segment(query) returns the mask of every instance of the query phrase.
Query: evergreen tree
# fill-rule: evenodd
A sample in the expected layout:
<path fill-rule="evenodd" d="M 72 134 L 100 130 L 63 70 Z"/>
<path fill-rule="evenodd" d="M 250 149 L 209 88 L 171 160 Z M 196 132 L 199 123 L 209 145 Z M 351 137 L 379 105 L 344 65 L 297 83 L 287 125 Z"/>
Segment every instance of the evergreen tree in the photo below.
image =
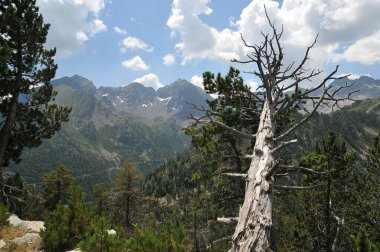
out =
<path fill-rule="evenodd" d="M 144 231 L 137 229 L 134 235 L 127 240 L 126 245 L 128 251 L 139 252 L 143 252 L 147 251 L 156 252 L 166 251 L 175 252 L 182 252 L 186 251 L 186 243 L 184 231 L 183 226 L 177 224 L 177 226 L 170 222 L 166 222 L 159 227 L 149 228 Z"/>
<path fill-rule="evenodd" d="M 126 233 L 131 233 L 133 230 L 133 225 L 136 220 L 135 218 L 137 214 L 137 206 L 140 200 L 140 185 L 142 177 L 134 164 L 126 162 L 122 168 L 116 170 L 115 175 L 115 181 L 112 189 L 111 195 L 113 204 L 114 212 L 114 221 L 119 224 L 122 223 Z"/>
<path fill-rule="evenodd" d="M 257 128 L 254 133 L 229 126 L 224 122 L 221 113 L 215 113 L 210 109 L 194 106 L 198 110 L 204 112 L 203 116 L 198 117 L 190 116 L 196 125 L 209 123 L 213 125 L 217 125 L 244 139 L 249 139 L 255 142 L 250 154 L 251 161 L 248 171 L 240 173 L 224 173 L 223 175 L 235 179 L 242 179 L 245 183 L 245 193 L 243 205 L 239 209 L 239 216 L 229 218 L 226 222 L 237 222 L 232 240 L 231 251 L 268 251 L 273 249 L 271 237 L 274 195 L 273 187 L 277 172 L 285 167 L 285 164 L 280 164 L 281 158 L 278 156 L 281 150 L 290 145 L 297 143 L 297 139 L 289 140 L 293 133 L 310 120 L 322 104 L 332 107 L 339 106 L 339 102 L 349 99 L 350 93 L 343 97 L 338 97 L 337 93 L 346 87 L 336 90 L 328 84 L 330 80 L 340 79 L 345 77 L 334 77 L 338 70 L 338 66 L 310 89 L 305 89 L 303 85 L 306 81 L 315 80 L 315 76 L 321 75 L 322 71 L 315 69 L 304 69 L 309 58 L 310 49 L 315 45 L 316 40 L 307 48 L 303 58 L 299 62 L 286 65 L 284 58 L 284 49 L 281 44 L 283 29 L 277 29 L 275 24 L 267 17 L 271 32 L 263 35 L 263 40 L 260 44 L 251 45 L 242 38 L 244 44 L 249 51 L 245 60 L 235 59 L 231 61 L 243 64 L 253 64 L 253 69 L 250 73 L 261 80 L 258 92 L 251 94 L 257 103 L 255 111 L 251 109 L 247 119 L 251 120 L 253 129 L 256 122 L 255 118 L 260 118 Z M 307 115 L 298 121 L 283 124 L 287 119 L 292 117 L 298 110 L 307 110 L 305 105 L 308 100 L 312 107 Z M 219 80 L 212 75 L 204 75 L 204 84 L 210 83 L 214 86 Z"/>
<path fill-rule="evenodd" d="M 358 206 L 352 210 L 356 213 L 357 221 L 358 219 L 356 228 L 364 227 L 370 240 L 380 245 L 380 172 L 380 133 L 373 140 L 372 147 L 368 150 L 363 164 L 362 175 L 356 178 L 357 185 L 361 188 L 358 198 L 360 199 Z M 365 214 L 363 214 L 363 209 L 365 209 Z"/>
<path fill-rule="evenodd" d="M 319 250 L 322 250 L 322 243 L 325 251 L 332 251 L 335 236 L 341 237 L 341 234 L 337 233 L 340 223 L 338 223 L 336 218 L 345 219 L 346 211 L 350 204 L 348 200 L 349 193 L 348 190 L 352 191 L 353 188 L 348 188 L 350 184 L 350 174 L 354 169 L 355 154 L 347 151 L 344 141 L 340 142 L 337 137 L 333 132 L 329 132 L 323 140 L 321 145 L 316 145 L 316 151 L 301 159 L 300 166 L 311 168 L 316 171 L 322 173 L 322 176 L 317 176 L 313 174 L 304 175 L 303 185 L 308 186 L 315 186 L 319 184 L 323 185 L 326 190 L 316 190 L 302 193 L 306 202 L 308 210 L 310 211 L 309 217 L 315 221 L 309 221 L 312 225 L 311 229 L 314 240 L 314 245 L 319 247 Z M 317 232 L 318 225 L 323 227 L 322 234 Z"/>
<path fill-rule="evenodd" d="M 85 234 L 89 233 L 91 229 L 91 225 L 94 217 L 89 208 L 86 207 L 83 203 L 83 193 L 74 182 L 71 184 L 69 193 L 68 206 L 63 206 L 62 204 L 58 204 L 56 210 L 50 213 L 45 220 L 45 230 L 41 231 L 40 234 L 43 240 L 45 249 L 50 252 L 56 252 L 65 251 L 68 249 L 72 249 L 84 238 Z"/>
<path fill-rule="evenodd" d="M 368 240 L 368 236 L 365 230 L 363 229 L 361 229 L 358 234 L 356 238 L 355 244 L 356 252 L 372 252 L 372 251 L 369 239 Z"/>
<path fill-rule="evenodd" d="M 93 193 L 96 200 L 96 212 L 99 216 L 103 216 L 106 212 L 108 208 L 108 202 L 107 200 L 109 196 L 109 192 L 105 184 L 103 183 L 98 183 L 94 186 L 93 191 Z"/>
<path fill-rule="evenodd" d="M 50 103 L 57 94 L 49 81 L 54 77 L 57 67 L 54 61 L 55 49 L 50 50 L 44 49 L 49 26 L 43 22 L 43 18 L 36 4 L 36 0 L 2 0 L 0 4 L 0 112 L 0 167 L 7 166 L 11 160 L 19 162 L 23 147 L 35 147 L 41 144 L 41 139 L 50 137 L 60 129 L 61 123 L 68 120 L 70 109 Z M 0 170 L 0 180 L 1 188 L 0 201 L 3 201 L 4 185 L 2 170 Z"/>
<path fill-rule="evenodd" d="M 74 177 L 70 173 L 70 169 L 62 165 L 51 171 L 43 175 L 42 179 L 43 183 L 43 196 L 45 200 L 45 207 L 48 211 L 52 211 L 56 209 L 56 207 L 59 203 L 66 204 L 68 199 L 69 193 L 70 184 L 74 181 Z"/>
<path fill-rule="evenodd" d="M 17 173 L 13 176 L 9 177 L 6 181 L 5 193 L 7 206 L 8 204 L 9 206 L 9 210 L 17 215 L 22 218 L 22 216 L 25 206 L 25 201 L 27 193 L 26 189 L 25 188 L 24 183 L 19 173 Z"/>
<path fill-rule="evenodd" d="M 9 212 L 9 210 L 8 206 L 1 204 L 0 205 L 0 227 L 6 226 L 10 224 L 9 223 L 8 219 L 10 215 Z"/>

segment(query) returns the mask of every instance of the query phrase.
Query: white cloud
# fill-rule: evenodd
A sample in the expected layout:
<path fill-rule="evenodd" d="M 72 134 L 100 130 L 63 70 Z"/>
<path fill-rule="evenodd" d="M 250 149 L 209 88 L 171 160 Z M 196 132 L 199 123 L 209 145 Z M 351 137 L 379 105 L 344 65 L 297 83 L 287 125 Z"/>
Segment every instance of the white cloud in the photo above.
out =
<path fill-rule="evenodd" d="M 176 48 L 182 53 L 183 60 L 181 64 L 185 64 L 190 61 L 196 59 L 204 59 L 208 58 L 217 59 L 222 59 L 224 60 L 230 57 L 236 57 L 237 55 L 230 49 L 233 49 L 238 45 L 231 43 L 224 44 L 228 37 L 228 42 L 231 42 L 231 36 L 236 38 L 237 34 L 232 34 L 230 30 L 226 29 L 220 32 L 204 23 L 199 19 L 198 15 L 204 14 L 209 15 L 213 12 L 207 5 L 211 0 L 196 0 L 192 1 L 180 0 L 174 0 L 173 2 L 172 13 L 167 22 L 167 25 L 176 33 L 171 33 L 171 37 L 173 38 L 172 34 L 178 33 L 181 38 L 181 42 L 176 44 Z"/>
<path fill-rule="evenodd" d="M 134 82 L 138 82 L 138 83 L 142 84 L 147 87 L 151 87 L 157 90 L 158 88 L 163 87 L 163 84 L 159 81 L 159 77 L 156 75 L 152 73 L 150 73 L 145 75 L 140 78 L 135 79 Z"/>
<path fill-rule="evenodd" d="M 122 49 L 127 50 L 129 49 L 134 50 L 143 50 L 149 52 L 153 52 L 154 48 L 152 47 L 150 47 L 144 42 L 140 39 L 135 37 L 130 36 L 126 38 L 125 38 L 122 43 L 123 46 Z"/>
<path fill-rule="evenodd" d="M 253 92 L 257 91 L 258 87 L 259 87 L 259 83 L 255 82 L 257 81 L 252 80 L 248 80 L 248 82 L 246 83 L 251 90 Z"/>
<path fill-rule="evenodd" d="M 174 65 L 176 63 L 175 58 L 173 54 L 169 54 L 165 55 L 162 59 L 163 60 L 163 64 L 167 66 Z"/>
<path fill-rule="evenodd" d="M 191 81 L 190 82 L 196 86 L 200 87 L 200 88 L 204 89 L 203 82 L 203 78 L 201 76 L 195 75 L 191 78 Z"/>
<path fill-rule="evenodd" d="M 275 21 L 279 28 L 282 23 L 284 27 L 284 32 L 282 38 L 282 44 L 285 48 L 285 63 L 300 60 L 303 56 L 307 46 L 311 44 L 318 33 L 319 35 L 317 43 L 310 53 L 311 60 L 306 67 L 322 68 L 328 63 L 335 60 L 352 61 L 368 64 L 380 63 L 380 22 L 375 22 L 380 12 L 380 0 L 363 1 L 351 0 L 284 0 L 281 6 L 278 1 L 270 0 L 253 0 L 243 9 L 239 18 L 230 18 L 230 28 L 219 30 L 208 25 L 199 18 L 200 15 L 210 15 L 212 11 L 209 6 L 210 0 L 173 0 L 172 12 L 167 22 L 168 27 L 178 35 L 179 42 L 175 46 L 182 56 L 182 63 L 185 64 L 192 60 L 211 59 L 229 60 L 244 57 L 248 51 L 244 47 L 240 37 L 240 32 L 248 43 L 255 44 L 263 40 L 261 32 L 268 33 L 270 29 L 265 15 L 264 4 L 272 21 Z"/>
<path fill-rule="evenodd" d="M 351 62 L 359 62 L 363 64 L 369 65 L 380 62 L 380 31 L 372 35 L 364 38 L 357 41 L 351 45 L 341 54 L 336 55 L 336 60 L 345 60 Z"/>
<path fill-rule="evenodd" d="M 107 27 L 103 22 L 103 21 L 99 19 L 94 19 L 96 20 L 92 20 L 90 24 L 90 30 L 93 36 L 94 34 L 95 36 L 95 34 L 107 31 Z"/>
<path fill-rule="evenodd" d="M 142 60 L 140 56 L 136 56 L 129 60 L 126 60 L 122 61 L 122 66 L 128 69 L 135 71 L 144 71 L 149 69 L 150 67 Z"/>
<path fill-rule="evenodd" d="M 79 31 L 78 33 L 77 31 L 76 37 L 78 41 L 84 42 L 88 40 L 88 36 L 83 31 Z"/>
<path fill-rule="evenodd" d="M 109 1 L 105 0 L 71 0 L 73 1 L 75 5 L 81 6 L 85 6 L 87 8 L 91 11 L 97 14 L 98 13 L 105 7 L 105 4 Z M 59 0 L 60 2 L 65 1 L 63 0 Z"/>
<path fill-rule="evenodd" d="M 121 35 L 126 35 L 127 33 L 128 32 L 124 29 L 117 26 L 114 27 L 115 32 Z"/>
<path fill-rule="evenodd" d="M 97 33 L 106 31 L 106 25 L 98 18 L 99 14 L 105 7 L 108 1 L 109 0 L 37 0 L 37 3 L 44 18 L 44 22 L 51 24 L 48 35 L 46 46 L 48 48 L 57 47 L 57 56 L 62 57 L 67 57 L 85 49 L 85 42 L 90 39 L 89 37 Z"/>

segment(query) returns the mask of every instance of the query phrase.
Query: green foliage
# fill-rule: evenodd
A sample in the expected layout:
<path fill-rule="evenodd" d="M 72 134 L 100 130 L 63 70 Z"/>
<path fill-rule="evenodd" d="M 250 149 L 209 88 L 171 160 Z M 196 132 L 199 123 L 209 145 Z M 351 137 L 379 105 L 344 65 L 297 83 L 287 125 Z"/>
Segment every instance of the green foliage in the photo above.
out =
<path fill-rule="evenodd" d="M 93 191 L 94 197 L 96 201 L 96 211 L 97 215 L 102 216 L 105 214 L 108 209 L 108 202 L 107 200 L 109 196 L 109 192 L 107 186 L 103 183 L 99 183 L 94 186 Z"/>
<path fill-rule="evenodd" d="M 181 133 L 178 125 L 171 121 L 167 122 L 158 121 L 152 125 L 148 125 L 135 119 L 131 118 L 114 122 L 97 130 L 96 135 L 91 138 L 96 140 L 90 140 L 82 135 L 77 131 L 82 131 L 82 126 L 87 122 L 83 118 L 81 123 L 77 121 L 80 119 L 71 115 L 70 122 L 65 124 L 60 132 L 37 148 L 25 151 L 22 156 L 24 161 L 16 166 L 11 167 L 15 170 L 22 170 L 24 177 L 28 178 L 28 182 L 38 183 L 41 182 L 39 178 L 45 173 L 63 164 L 69 167 L 78 184 L 85 190 L 87 199 L 85 200 L 93 200 L 91 192 L 95 184 L 99 183 L 112 184 L 112 177 L 110 171 L 121 162 L 128 160 L 138 165 L 140 171 L 145 175 L 150 173 L 159 166 L 187 148 L 189 144 L 189 137 Z"/>
<path fill-rule="evenodd" d="M 372 247 L 368 238 L 368 236 L 365 230 L 363 229 L 361 229 L 358 234 L 355 241 L 355 247 L 357 252 L 370 252 L 372 251 L 371 247 Z"/>
<path fill-rule="evenodd" d="M 108 232 L 109 227 L 106 222 L 105 218 L 95 218 L 91 227 L 91 231 L 86 234 L 83 240 L 79 243 L 79 247 L 81 251 L 88 252 L 127 252 L 126 243 L 124 239 L 117 234 L 116 235 L 110 234 Z"/>
<path fill-rule="evenodd" d="M 126 244 L 128 251 L 135 252 L 142 252 L 149 251 L 154 252 L 169 251 L 178 252 L 182 252 L 186 251 L 186 247 L 184 230 L 182 225 L 176 226 L 172 223 L 166 222 L 159 230 L 157 226 L 155 229 L 150 228 L 144 231 L 137 229 L 135 233 L 132 237 L 128 239 Z"/>
<path fill-rule="evenodd" d="M 142 180 L 142 176 L 137 169 L 135 165 L 127 162 L 119 169 L 115 171 L 114 184 L 111 190 L 112 197 L 112 201 L 114 214 L 113 219 L 115 223 L 122 224 L 126 232 L 129 233 L 133 231 L 133 225 L 136 220 L 138 209 L 137 210 L 138 205 L 141 200 L 140 189 Z"/>
<path fill-rule="evenodd" d="M 69 196 L 69 190 L 70 186 L 74 181 L 74 177 L 70 173 L 70 169 L 62 165 L 53 170 L 52 170 L 43 175 L 42 179 L 43 183 L 43 197 L 45 200 L 45 208 L 49 211 L 55 210 L 58 204 L 66 204 Z"/>
<path fill-rule="evenodd" d="M 6 187 L 4 188 L 5 194 L 6 202 L 9 207 L 10 212 L 14 213 L 20 217 L 22 217 L 23 212 L 25 207 L 25 201 L 27 193 L 26 189 L 24 187 L 24 183 L 19 173 L 17 173 L 13 176 L 10 176 L 6 181 Z"/>
<path fill-rule="evenodd" d="M 49 81 L 54 77 L 57 67 L 54 62 L 55 49 L 50 50 L 44 49 L 49 26 L 43 22 L 43 18 L 36 4 L 36 0 L 23 0 L 19 1 L 5 0 L 0 2 L 0 48 L 1 73 L 0 78 L 0 96 L 2 100 L 0 104 L 0 112 L 2 116 L 2 127 L 0 133 L 0 165 L 8 166 L 11 160 L 19 162 L 23 147 L 35 147 L 40 145 L 43 138 L 49 138 L 60 129 L 61 123 L 68 120 L 70 109 L 50 103 L 57 94 Z"/>
<path fill-rule="evenodd" d="M 344 142 L 339 140 L 334 133 L 331 132 L 316 146 L 316 150 L 300 160 L 300 165 L 313 169 L 324 174 L 300 174 L 294 173 L 290 175 L 287 181 L 292 183 L 297 182 L 304 186 L 310 186 L 323 185 L 312 190 L 304 190 L 297 192 L 282 192 L 275 209 L 278 214 L 274 217 L 275 221 L 277 248 L 287 251 L 296 248 L 300 251 L 330 251 L 335 237 L 337 241 L 337 251 L 351 251 L 355 245 L 354 237 L 364 237 L 356 233 L 362 228 L 365 228 L 367 238 L 375 243 L 379 241 L 379 228 L 372 224 L 378 222 L 379 203 L 378 199 L 379 183 L 358 161 L 357 157 L 351 152 L 347 150 Z M 338 234 L 338 226 L 337 217 L 345 221 Z M 360 238 L 361 243 L 365 244 L 365 239 Z M 284 184 L 284 180 L 279 179 Z"/>
<path fill-rule="evenodd" d="M 231 67 L 227 75 L 223 78 L 220 73 L 216 76 L 208 71 L 203 74 L 203 82 L 206 92 L 210 94 L 218 95 L 218 97 L 207 102 L 212 116 L 217 116 L 219 122 L 223 123 L 228 126 L 247 133 L 252 134 L 258 129 L 256 124 L 259 119 L 260 103 L 254 94 L 244 82 L 240 75 L 240 71 Z M 193 127 L 187 128 L 186 133 L 192 136 L 192 143 L 200 150 L 203 155 L 211 157 L 211 160 L 222 158 L 232 166 L 228 169 L 235 169 L 239 171 L 246 170 L 247 167 L 241 157 L 247 154 L 247 149 L 250 150 L 254 142 L 248 139 L 237 138 L 228 131 L 218 125 L 212 124 L 208 124 L 202 127 Z"/>
<path fill-rule="evenodd" d="M 83 204 L 83 193 L 74 183 L 70 187 L 69 197 L 67 206 L 59 204 L 56 210 L 48 215 L 45 220 L 45 230 L 41 231 L 40 234 L 43 240 L 45 250 L 52 252 L 56 252 L 74 248 L 84 237 L 84 235 L 90 231 L 93 215 L 89 209 Z"/>
<path fill-rule="evenodd" d="M 204 250 L 211 245 L 211 242 L 231 234 L 233 228 L 216 222 L 216 218 L 225 215 L 232 216 L 236 216 L 238 208 L 236 206 L 241 203 L 242 195 L 241 186 L 238 181 L 233 181 L 223 178 L 213 177 L 213 170 L 215 167 L 204 166 L 203 158 L 197 150 L 191 149 L 190 150 L 178 156 L 176 159 L 169 162 L 155 172 L 145 181 L 144 186 L 145 193 L 150 196 L 150 200 L 146 206 L 149 218 L 146 215 L 145 219 L 151 219 L 155 221 L 162 222 L 169 220 L 183 224 L 186 232 L 187 237 L 191 237 L 190 242 L 194 251 Z M 226 250 L 225 243 L 220 243 L 215 251 L 221 251 Z M 203 177 L 197 177 L 199 173 Z M 207 176 L 210 179 L 202 179 Z M 222 164 L 222 162 L 216 164 Z"/>
<path fill-rule="evenodd" d="M 9 212 L 9 207 L 5 205 L 1 204 L 0 205 L 0 227 L 9 225 L 9 223 L 8 219 L 10 215 Z"/>
<path fill-rule="evenodd" d="M 371 149 L 369 149 L 366 155 L 365 161 L 365 165 L 370 172 L 375 173 L 374 175 L 376 176 L 376 172 L 378 175 L 380 172 L 380 134 L 373 139 L 373 144 Z"/>

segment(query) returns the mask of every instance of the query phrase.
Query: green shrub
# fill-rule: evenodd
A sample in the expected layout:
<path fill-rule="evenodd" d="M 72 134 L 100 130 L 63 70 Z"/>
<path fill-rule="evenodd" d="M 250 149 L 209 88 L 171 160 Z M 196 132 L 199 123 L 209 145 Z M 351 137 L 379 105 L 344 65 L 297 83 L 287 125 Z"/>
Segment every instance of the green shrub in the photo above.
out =
<path fill-rule="evenodd" d="M 46 251 L 55 252 L 62 251 L 76 247 L 79 242 L 84 238 L 84 235 L 90 231 L 93 215 L 88 208 L 83 205 L 83 193 L 74 183 L 70 188 L 70 193 L 67 207 L 59 204 L 55 211 L 49 214 L 45 220 L 45 230 L 41 231 L 40 234 L 44 243 L 44 247 Z"/>
<path fill-rule="evenodd" d="M 122 252 L 127 251 L 125 244 L 125 240 L 117 235 L 122 233 L 120 232 L 116 235 L 109 235 L 108 232 L 109 227 L 106 222 L 105 218 L 102 217 L 95 220 L 91 228 L 92 230 L 86 234 L 84 239 L 79 243 L 79 247 L 81 251 L 88 252 Z"/>
<path fill-rule="evenodd" d="M 8 207 L 4 205 L 0 204 L 0 228 L 1 226 L 5 226 L 9 225 L 9 221 L 8 220 L 9 216 L 10 216 Z"/>
<path fill-rule="evenodd" d="M 144 231 L 136 230 L 134 236 L 130 238 L 127 242 L 127 246 L 129 251 L 136 252 L 143 252 L 147 251 L 154 252 L 168 251 L 179 252 L 185 252 L 185 235 L 183 227 L 181 226 L 176 227 L 172 222 L 168 222 L 159 230 L 154 230 L 151 228 Z"/>

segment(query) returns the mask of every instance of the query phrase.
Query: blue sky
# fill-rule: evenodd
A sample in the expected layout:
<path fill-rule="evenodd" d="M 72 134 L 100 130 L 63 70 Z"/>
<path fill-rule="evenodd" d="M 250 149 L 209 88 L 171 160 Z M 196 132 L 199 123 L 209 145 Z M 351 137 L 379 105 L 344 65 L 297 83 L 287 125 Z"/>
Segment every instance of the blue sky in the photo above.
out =
<path fill-rule="evenodd" d="M 292 0 L 277 1 L 267 0 L 136 0 L 47 0 L 37 0 L 46 22 L 52 23 L 47 45 L 58 49 L 56 61 L 59 67 L 56 78 L 78 74 L 93 81 L 96 86 L 118 86 L 125 85 L 137 80 L 148 86 L 157 87 L 171 83 L 180 78 L 186 79 L 200 86 L 202 72 L 208 71 L 225 73 L 231 64 L 229 60 L 234 57 L 242 59 L 247 52 L 243 47 L 239 37 L 240 32 L 250 43 L 257 43 L 261 41 L 260 31 L 269 31 L 265 19 L 263 8 L 265 4 L 272 19 L 285 26 L 284 39 L 287 54 L 286 63 L 299 59 L 308 45 L 318 33 L 319 40 L 311 56 L 310 67 L 330 70 L 337 64 L 341 65 L 341 73 L 353 73 L 353 76 L 367 74 L 380 79 L 380 24 L 378 16 L 380 12 L 380 0 L 316 0 L 312 1 Z M 245 78 L 252 87 L 257 85 L 258 80 L 246 74 Z M 236 66 L 246 70 L 254 66 Z"/>

